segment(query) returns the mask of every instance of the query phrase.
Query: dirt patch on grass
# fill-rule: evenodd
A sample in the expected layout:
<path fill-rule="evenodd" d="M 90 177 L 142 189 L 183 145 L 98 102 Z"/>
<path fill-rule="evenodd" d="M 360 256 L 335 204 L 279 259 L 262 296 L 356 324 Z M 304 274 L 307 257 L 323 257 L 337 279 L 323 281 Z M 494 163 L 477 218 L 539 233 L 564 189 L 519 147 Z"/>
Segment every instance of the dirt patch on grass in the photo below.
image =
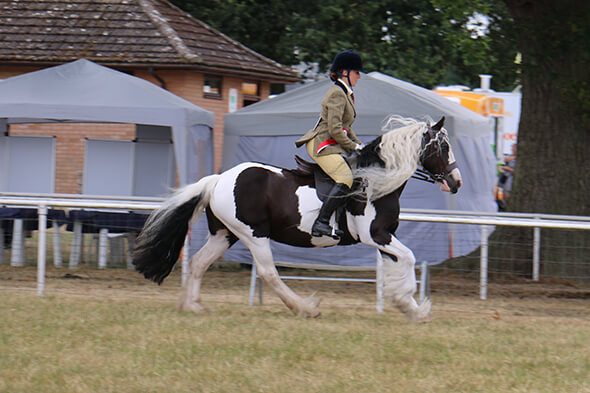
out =
<path fill-rule="evenodd" d="M 516 277 L 502 280 L 492 278 L 488 284 L 488 300 L 479 300 L 479 278 L 461 276 L 451 272 L 439 273 L 435 272 L 430 279 L 429 287 L 435 315 L 448 316 L 497 318 L 514 317 L 561 317 L 590 318 L 590 287 L 563 280 L 542 280 L 537 282 Z M 49 266 L 46 273 L 45 295 L 64 294 L 71 296 L 90 296 L 113 300 L 124 300 L 139 298 L 175 304 L 181 289 L 181 273 L 175 270 L 160 286 L 147 280 L 137 272 L 123 269 L 57 268 Z M 286 284 L 302 296 L 316 295 L 322 298 L 321 309 L 363 308 L 374 309 L 376 302 L 375 283 L 288 280 Z M 248 305 L 251 271 L 238 265 L 222 265 L 218 268 L 212 267 L 204 277 L 202 289 L 203 302 L 214 305 L 227 303 Z M 36 291 L 37 272 L 35 266 L 19 267 L 0 265 L 0 291 Z M 281 274 L 293 276 L 297 275 L 366 278 L 374 278 L 374 272 L 339 272 L 281 269 Z M 263 307 L 275 307 L 282 312 L 287 312 L 277 297 L 268 287 L 263 285 Z"/>

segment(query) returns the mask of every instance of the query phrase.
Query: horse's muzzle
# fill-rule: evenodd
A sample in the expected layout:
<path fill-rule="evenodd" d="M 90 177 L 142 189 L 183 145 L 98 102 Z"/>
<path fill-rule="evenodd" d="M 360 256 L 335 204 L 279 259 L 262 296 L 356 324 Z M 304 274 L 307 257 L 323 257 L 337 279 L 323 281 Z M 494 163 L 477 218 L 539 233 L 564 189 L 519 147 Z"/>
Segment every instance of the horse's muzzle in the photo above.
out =
<path fill-rule="evenodd" d="M 457 193 L 462 184 L 461 174 L 458 168 L 454 168 L 450 173 L 445 176 L 445 180 L 449 188 L 451 193 L 453 194 Z"/>

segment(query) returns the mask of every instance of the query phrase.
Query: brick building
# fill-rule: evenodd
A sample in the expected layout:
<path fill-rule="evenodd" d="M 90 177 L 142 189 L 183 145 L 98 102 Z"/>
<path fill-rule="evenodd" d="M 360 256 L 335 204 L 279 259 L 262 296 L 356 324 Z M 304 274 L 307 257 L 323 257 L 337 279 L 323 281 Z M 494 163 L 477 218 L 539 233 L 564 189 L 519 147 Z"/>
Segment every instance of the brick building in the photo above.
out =
<path fill-rule="evenodd" d="M 274 87 L 297 82 L 300 78 L 296 72 L 249 49 L 164 0 L 21 0 L 0 3 L 0 79 L 6 78 L 83 58 L 149 81 L 215 114 L 214 144 L 215 148 L 215 169 L 219 168 L 223 143 L 223 115 L 230 111 L 267 98 Z M 55 193 L 80 193 L 84 160 L 84 138 L 133 140 L 135 136 L 135 125 L 93 124 L 26 124 L 10 126 L 9 135 L 51 135 L 56 137 L 56 168 Z"/>

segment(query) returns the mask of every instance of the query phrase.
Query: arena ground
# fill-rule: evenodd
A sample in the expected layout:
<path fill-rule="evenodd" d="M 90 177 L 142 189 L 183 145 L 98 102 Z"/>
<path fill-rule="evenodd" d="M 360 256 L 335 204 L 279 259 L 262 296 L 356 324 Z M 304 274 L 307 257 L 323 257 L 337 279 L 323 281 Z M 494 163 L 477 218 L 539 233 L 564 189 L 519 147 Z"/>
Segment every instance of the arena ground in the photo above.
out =
<path fill-rule="evenodd" d="M 492 279 L 488 285 L 488 300 L 479 300 L 479 281 L 477 277 L 465 277 L 453 272 L 434 272 L 430 280 L 429 289 L 433 304 L 434 315 L 452 313 L 463 316 L 503 316 L 590 317 L 590 286 L 564 280 L 546 279 L 536 282 L 516 277 L 503 277 L 501 281 Z M 75 269 L 47 267 L 45 294 L 67 294 L 73 296 L 103 297 L 112 299 L 149 298 L 167 301 L 173 306 L 180 292 L 180 271 L 175 271 L 160 286 L 144 278 L 136 272 L 122 269 L 109 269 L 101 270 L 83 267 Z M 374 308 L 376 299 L 374 283 L 288 280 L 286 284 L 303 296 L 314 294 L 322 298 L 321 309 L 344 307 Z M 221 265 L 217 268 L 213 267 L 205 276 L 202 290 L 204 303 L 211 305 L 226 303 L 247 305 L 248 301 L 250 278 L 249 268 L 234 264 Z M 35 266 L 21 267 L 12 267 L 0 264 L 0 291 L 36 291 L 37 272 Z M 313 276 L 356 277 L 374 278 L 374 272 L 339 272 L 292 269 L 281 269 L 281 274 Z M 264 287 L 263 307 L 282 307 L 280 301 L 268 287 Z"/>

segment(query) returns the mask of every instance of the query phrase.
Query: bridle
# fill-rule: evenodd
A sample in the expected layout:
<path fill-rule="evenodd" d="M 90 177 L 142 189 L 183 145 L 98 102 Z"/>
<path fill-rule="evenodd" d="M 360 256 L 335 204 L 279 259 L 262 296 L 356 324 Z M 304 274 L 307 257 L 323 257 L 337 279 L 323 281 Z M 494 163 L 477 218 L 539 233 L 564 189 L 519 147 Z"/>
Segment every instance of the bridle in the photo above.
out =
<path fill-rule="evenodd" d="M 430 183 L 442 183 L 446 175 L 446 174 L 436 174 L 424 168 L 423 162 L 424 154 L 426 148 L 432 141 L 441 139 L 441 132 L 443 141 L 447 140 L 446 141 L 450 148 L 450 144 L 445 133 L 442 128 L 433 135 L 434 131 L 431 127 L 427 132 L 430 137 L 427 143 L 422 142 L 422 153 L 420 157 L 420 164 L 423 168 L 422 169 L 418 168 L 412 178 Z M 445 170 L 447 174 L 454 170 L 459 167 L 456 161 L 446 165 Z"/>
<path fill-rule="evenodd" d="M 435 174 L 425 169 L 418 168 L 412 176 L 412 178 L 430 183 L 441 183 L 444 179 L 446 175 L 442 174 Z M 457 162 L 453 162 L 446 167 L 449 174 L 453 169 L 459 168 Z"/>

